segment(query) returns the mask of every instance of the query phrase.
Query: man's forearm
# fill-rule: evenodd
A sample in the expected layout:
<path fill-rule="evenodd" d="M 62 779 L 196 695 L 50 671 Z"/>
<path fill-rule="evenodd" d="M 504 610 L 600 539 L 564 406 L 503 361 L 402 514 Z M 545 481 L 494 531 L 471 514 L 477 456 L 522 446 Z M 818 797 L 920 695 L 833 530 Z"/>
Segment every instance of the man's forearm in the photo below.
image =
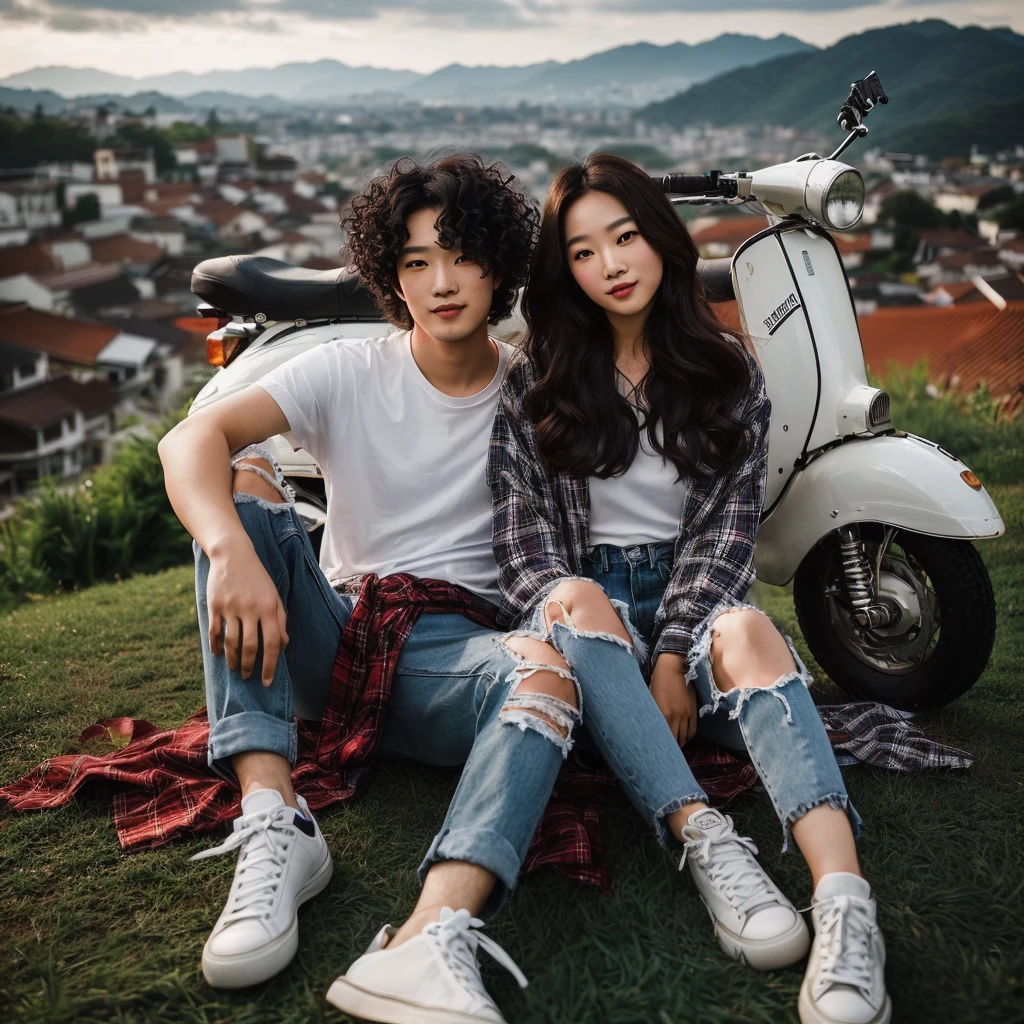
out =
<path fill-rule="evenodd" d="M 229 442 L 217 424 L 187 419 L 171 430 L 159 443 L 159 455 L 164 469 L 166 489 L 172 508 L 189 533 L 210 558 L 239 544 L 250 544 L 235 509 L 232 494 L 232 475 Z"/>

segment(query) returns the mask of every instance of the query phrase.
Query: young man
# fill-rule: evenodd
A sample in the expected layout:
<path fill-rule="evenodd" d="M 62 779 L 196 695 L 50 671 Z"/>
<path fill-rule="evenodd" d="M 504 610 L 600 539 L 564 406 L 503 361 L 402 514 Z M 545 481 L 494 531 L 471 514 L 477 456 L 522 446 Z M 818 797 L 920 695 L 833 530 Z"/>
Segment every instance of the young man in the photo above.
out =
<path fill-rule="evenodd" d="M 393 677 L 378 753 L 466 767 L 446 818 L 419 870 L 424 889 L 412 915 L 399 930 L 384 928 L 354 971 L 336 982 L 327 998 L 352 1014 L 377 1019 L 502 1020 L 480 979 L 476 951 L 481 944 L 526 985 L 514 963 L 478 930 L 477 913 L 497 910 L 513 886 L 579 719 L 575 685 L 564 661 L 550 646 L 528 637 L 505 638 L 488 627 L 500 598 L 491 541 L 491 498 L 484 471 L 498 391 L 512 349 L 489 338 L 487 325 L 507 316 L 525 275 L 537 221 L 535 206 L 509 177 L 471 157 L 451 157 L 427 166 L 401 162 L 355 199 L 347 224 L 353 261 L 387 317 L 405 331 L 383 338 L 329 343 L 286 363 L 249 389 L 188 418 L 166 436 L 159 447 L 172 506 L 196 542 L 196 581 L 210 722 L 209 759 L 214 769 L 241 786 L 242 812 L 228 841 L 200 856 L 238 850 L 238 863 L 226 906 L 204 948 L 203 971 L 210 984 L 231 989 L 263 981 L 286 967 L 297 949 L 297 907 L 326 887 L 333 871 L 328 847 L 305 802 L 292 789 L 297 717 L 317 719 L 324 710 L 340 638 L 355 605 L 341 580 L 384 576 L 400 585 L 371 588 L 377 602 L 398 606 L 412 628 L 387 639 L 402 644 Z M 319 567 L 272 458 L 252 445 L 288 429 L 323 469 L 329 508 Z"/>

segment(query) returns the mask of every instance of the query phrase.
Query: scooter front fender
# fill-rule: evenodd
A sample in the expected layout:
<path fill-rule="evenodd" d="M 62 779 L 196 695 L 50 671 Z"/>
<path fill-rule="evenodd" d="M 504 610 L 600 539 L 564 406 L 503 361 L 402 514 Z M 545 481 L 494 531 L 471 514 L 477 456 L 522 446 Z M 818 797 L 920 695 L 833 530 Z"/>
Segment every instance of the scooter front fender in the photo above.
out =
<path fill-rule="evenodd" d="M 759 528 L 754 562 L 759 580 L 779 586 L 791 581 L 802 559 L 820 539 L 841 526 L 861 522 L 876 522 L 926 535 L 971 540 L 1000 536 L 1006 528 L 986 489 L 974 490 L 961 476 L 969 467 L 933 443 L 913 435 L 902 434 L 850 440 L 816 458 L 795 473 L 781 499 Z"/>

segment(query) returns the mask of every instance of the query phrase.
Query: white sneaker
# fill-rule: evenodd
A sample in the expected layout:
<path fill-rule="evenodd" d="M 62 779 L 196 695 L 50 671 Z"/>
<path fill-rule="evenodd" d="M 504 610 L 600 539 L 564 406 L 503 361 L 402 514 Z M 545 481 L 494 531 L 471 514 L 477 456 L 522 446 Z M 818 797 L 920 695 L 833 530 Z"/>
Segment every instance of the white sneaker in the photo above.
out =
<path fill-rule="evenodd" d="M 295 955 L 298 945 L 297 909 L 299 905 L 326 888 L 334 868 L 327 845 L 302 796 L 296 799 L 307 819 L 286 805 L 277 790 L 263 789 L 250 794 L 242 800 L 242 816 L 234 820 L 232 834 L 218 847 L 200 852 L 190 859 L 197 860 L 238 850 L 238 860 L 228 900 L 203 950 L 202 969 L 208 984 L 218 988 L 241 988 L 265 981 L 283 969 Z"/>
<path fill-rule="evenodd" d="M 483 985 L 476 953 L 480 947 L 513 975 L 522 989 L 529 984 L 517 966 L 495 941 L 477 931 L 485 924 L 464 909 L 456 911 L 443 907 L 440 921 L 428 924 L 422 932 L 392 950 L 380 944 L 396 930 L 385 924 L 364 954 L 356 960 L 345 974 L 334 981 L 327 994 L 327 1002 L 355 1017 L 391 1024 L 505 1024 L 505 1019 Z"/>
<path fill-rule="evenodd" d="M 811 940 L 803 918 L 767 875 L 754 857 L 758 850 L 751 839 L 736 834 L 731 817 L 709 807 L 693 813 L 683 831 L 685 843 L 680 869 L 687 865 L 714 925 L 720 946 L 730 956 L 762 971 L 787 967 L 806 955 Z"/>
<path fill-rule="evenodd" d="M 852 873 L 837 872 L 823 875 L 816 888 L 811 908 L 815 935 L 799 998 L 799 1016 L 802 1024 L 888 1024 L 891 1017 L 891 1001 L 886 991 L 884 977 L 885 951 L 884 942 L 876 922 L 876 907 L 867 881 Z"/>

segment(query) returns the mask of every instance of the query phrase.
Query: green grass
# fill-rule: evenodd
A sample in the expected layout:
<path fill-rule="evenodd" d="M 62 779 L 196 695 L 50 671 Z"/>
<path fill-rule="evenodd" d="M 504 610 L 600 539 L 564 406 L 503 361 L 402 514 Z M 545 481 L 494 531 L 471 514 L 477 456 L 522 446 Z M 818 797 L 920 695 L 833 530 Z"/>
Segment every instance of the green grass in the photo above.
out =
<path fill-rule="evenodd" d="M 204 983 L 199 968 L 202 945 L 223 903 L 234 858 L 190 864 L 187 856 L 211 844 L 208 838 L 132 855 L 121 854 L 112 828 L 109 795 L 95 790 L 61 810 L 0 818 L 0 1020 L 26 1022 L 341 1023 L 322 998 L 333 977 L 361 952 L 382 920 L 400 920 L 416 898 L 414 869 L 442 818 L 458 772 L 388 763 L 364 800 L 320 816 L 337 864 L 329 890 L 302 910 L 300 953 L 285 976 L 258 988 L 233 994 L 216 992 Z M 929 733 L 972 751 L 978 762 L 968 773 L 900 777 L 858 767 L 847 771 L 848 786 L 867 825 L 860 849 L 877 897 L 889 951 L 888 977 L 898 1022 L 1024 1022 L 1024 742 L 1022 543 L 1024 486 L 992 489 L 1009 527 L 1007 537 L 981 545 L 996 588 L 1000 628 L 991 665 L 977 685 L 951 707 L 921 720 Z M 485 962 L 484 975 L 510 1022 L 650 1024 L 795 1021 L 801 967 L 767 975 L 733 964 L 719 951 L 695 893 L 621 799 L 606 814 L 606 846 L 615 877 L 609 896 L 544 871 L 525 878 L 507 910 L 488 929 L 522 966 L 532 985 L 521 994 L 509 976 Z M 0 781 L 14 779 L 46 756 L 76 750 L 78 732 L 98 718 L 130 714 L 170 727 L 203 703 L 191 569 L 181 568 L 20 606 L 0 621 Z M 779 827 L 764 796 L 751 795 L 732 808 L 739 825 L 760 843 L 765 865 L 799 906 L 810 900 L 809 880 L 800 855 L 779 856 Z M 766 589 L 758 599 L 792 631 L 805 658 L 788 593 Z M 822 699 L 838 696 L 826 682 Z"/>

